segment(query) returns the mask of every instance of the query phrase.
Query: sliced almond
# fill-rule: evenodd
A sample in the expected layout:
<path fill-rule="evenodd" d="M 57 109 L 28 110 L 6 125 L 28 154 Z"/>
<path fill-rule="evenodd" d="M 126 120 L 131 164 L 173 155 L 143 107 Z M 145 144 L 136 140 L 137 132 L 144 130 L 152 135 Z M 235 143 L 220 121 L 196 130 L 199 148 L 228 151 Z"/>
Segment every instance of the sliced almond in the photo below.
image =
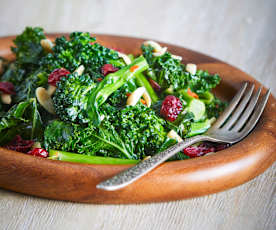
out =
<path fill-rule="evenodd" d="M 153 56 L 157 56 L 155 57 L 164 55 L 167 50 L 167 47 L 163 47 L 162 49 L 161 47 L 161 50 L 157 52 L 155 52 L 154 51 Z"/>
<path fill-rule="evenodd" d="M 49 39 L 42 39 L 40 42 L 41 45 L 46 52 L 53 52 L 53 50 L 52 50 L 54 45 L 53 44 Z"/>
<path fill-rule="evenodd" d="M 171 55 L 173 58 L 178 60 L 182 61 L 182 57 L 177 55 Z"/>
<path fill-rule="evenodd" d="M 51 96 L 54 94 L 57 88 L 56 86 L 50 85 L 49 85 L 47 89 L 48 94 Z"/>
<path fill-rule="evenodd" d="M 184 140 L 173 130 L 172 130 L 167 134 L 167 138 L 168 137 L 177 141 L 177 142 L 181 142 Z"/>
<path fill-rule="evenodd" d="M 79 75 L 82 75 L 85 69 L 86 68 L 82 65 L 81 65 L 73 72 L 76 73 Z"/>
<path fill-rule="evenodd" d="M 133 91 L 130 95 L 127 100 L 126 104 L 128 105 L 132 105 L 132 106 L 136 105 L 142 96 L 146 91 L 145 87 L 141 87 L 137 88 L 134 92 Z"/>
<path fill-rule="evenodd" d="M 131 65 L 131 60 L 126 54 L 119 52 L 118 51 L 118 56 L 124 60 L 125 64 L 129 65 L 130 63 Z"/>
<path fill-rule="evenodd" d="M 151 46 L 154 50 L 152 51 L 156 52 L 160 52 L 162 49 L 162 47 L 157 42 L 150 40 L 146 41 L 143 43 L 145 46 Z"/>
<path fill-rule="evenodd" d="M 152 157 L 150 156 L 145 156 L 142 161 L 146 160 Z"/>
<path fill-rule="evenodd" d="M 2 93 L 1 96 L 2 103 L 7 104 L 11 104 L 12 100 L 11 95 L 9 94 Z"/>
<path fill-rule="evenodd" d="M 147 91 L 146 90 L 142 96 L 146 102 L 147 107 L 150 107 L 151 105 L 151 98 Z"/>
<path fill-rule="evenodd" d="M 53 101 L 51 97 L 48 93 L 46 89 L 42 87 L 38 87 L 36 90 L 36 96 L 39 102 L 43 108 L 47 111 L 52 114 L 55 114 L 55 111 Z"/>
<path fill-rule="evenodd" d="M 197 68 L 196 64 L 190 63 L 189 62 L 186 66 L 186 71 L 192 74 L 193 75 L 195 75 L 197 70 Z"/>

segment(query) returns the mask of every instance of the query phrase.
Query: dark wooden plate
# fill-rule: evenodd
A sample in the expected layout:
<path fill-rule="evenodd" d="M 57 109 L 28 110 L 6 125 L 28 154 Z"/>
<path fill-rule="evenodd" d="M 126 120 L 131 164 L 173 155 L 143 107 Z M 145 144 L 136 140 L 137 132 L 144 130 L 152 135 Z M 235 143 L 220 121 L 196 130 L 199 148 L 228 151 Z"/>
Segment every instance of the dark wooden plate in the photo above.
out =
<path fill-rule="evenodd" d="M 258 124 L 251 134 L 242 141 L 225 150 L 216 153 L 212 155 L 193 159 L 165 163 L 128 187 L 117 191 L 106 191 L 95 189 L 97 183 L 131 166 L 90 165 L 62 162 L 43 159 L 0 148 L 0 187 L 22 193 L 46 198 L 79 202 L 115 204 L 124 203 L 139 203 L 169 201 L 194 197 L 219 192 L 242 184 L 252 179 L 266 170 L 276 159 L 276 99 L 270 96 L 267 106 Z M 188 62 L 198 64 L 199 68 L 207 70 L 212 73 L 219 73 L 222 78 L 222 82 L 216 89 L 215 93 L 220 97 L 227 100 L 231 99 L 243 81 L 253 82 L 260 87 L 260 83 L 250 76 L 236 68 L 221 61 L 188 49 L 168 44 L 160 43 L 166 46 L 172 53 L 183 57 L 183 64 Z M 126 53 L 139 54 L 141 43 L 145 40 L 136 38 L 106 35 L 96 35 L 99 42 L 111 48 L 119 47 Z M 0 55 L 12 59 L 13 57 L 10 51 L 13 37 L 0 38 Z M 48 36 L 52 39 L 61 34 L 52 34 Z"/>

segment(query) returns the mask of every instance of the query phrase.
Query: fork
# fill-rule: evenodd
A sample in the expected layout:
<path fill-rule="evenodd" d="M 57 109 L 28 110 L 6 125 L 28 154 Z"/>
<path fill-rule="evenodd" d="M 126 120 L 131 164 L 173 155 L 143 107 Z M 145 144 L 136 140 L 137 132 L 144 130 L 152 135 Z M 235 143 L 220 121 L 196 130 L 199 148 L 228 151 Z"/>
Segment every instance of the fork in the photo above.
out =
<path fill-rule="evenodd" d="M 254 94 L 253 92 L 256 85 L 245 82 L 241 87 L 228 106 L 212 126 L 205 134 L 192 137 L 180 142 L 164 151 L 157 154 L 150 158 L 144 160 L 132 167 L 98 184 L 96 188 L 111 191 L 120 189 L 132 183 L 159 165 L 171 157 L 185 148 L 191 145 L 201 141 L 221 142 L 233 144 L 245 138 L 252 130 L 255 126 L 261 115 L 267 102 L 270 93 L 269 89 L 264 96 L 259 99 L 262 90 L 261 86 Z"/>

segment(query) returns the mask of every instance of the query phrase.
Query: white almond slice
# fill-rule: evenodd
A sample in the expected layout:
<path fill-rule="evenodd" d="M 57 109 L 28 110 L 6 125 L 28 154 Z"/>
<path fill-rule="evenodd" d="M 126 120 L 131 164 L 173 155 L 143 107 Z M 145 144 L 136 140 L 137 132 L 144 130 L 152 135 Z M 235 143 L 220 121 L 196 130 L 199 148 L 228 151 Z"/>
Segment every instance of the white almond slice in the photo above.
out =
<path fill-rule="evenodd" d="M 49 85 L 47 89 L 47 91 L 50 97 L 51 96 L 55 93 L 55 92 L 57 88 L 56 86 L 50 85 Z"/>
<path fill-rule="evenodd" d="M 142 161 L 146 160 L 151 158 L 151 156 L 148 156 L 144 157 Z"/>
<path fill-rule="evenodd" d="M 46 52 L 51 52 L 54 50 L 52 50 L 54 45 L 53 44 L 49 39 L 42 39 L 40 42 L 41 45 Z"/>
<path fill-rule="evenodd" d="M 162 47 L 157 42 L 149 40 L 150 41 L 146 41 L 143 43 L 145 46 L 149 46 L 153 47 L 154 50 L 152 51 L 156 52 L 160 52 L 162 49 Z"/>
<path fill-rule="evenodd" d="M 2 103 L 7 104 L 11 104 L 12 100 L 11 95 L 10 94 L 2 93 L 1 96 Z"/>
<path fill-rule="evenodd" d="M 173 58 L 178 60 L 182 61 L 182 57 L 177 55 L 171 55 Z"/>
<path fill-rule="evenodd" d="M 38 100 L 38 101 L 45 110 L 52 114 L 55 114 L 55 111 L 53 101 L 51 97 L 48 93 L 46 89 L 42 87 L 38 87 L 36 90 L 36 96 Z"/>
<path fill-rule="evenodd" d="M 167 50 L 167 47 L 163 47 L 162 49 L 161 47 L 161 50 L 157 52 L 155 52 L 154 51 L 153 56 L 157 56 L 155 57 L 164 55 Z"/>
<path fill-rule="evenodd" d="M 86 68 L 82 65 L 81 65 L 73 72 L 76 73 L 79 75 L 82 75 L 85 69 Z"/>
<path fill-rule="evenodd" d="M 197 68 L 196 64 L 190 63 L 189 62 L 186 66 L 186 71 L 192 74 L 193 75 L 195 75 L 197 70 Z"/>
<path fill-rule="evenodd" d="M 125 64 L 129 65 L 130 63 L 131 65 L 131 60 L 126 54 L 119 52 L 118 51 L 118 56 L 124 60 Z"/>
<path fill-rule="evenodd" d="M 136 105 L 142 96 L 146 91 L 145 87 L 140 87 L 138 88 L 133 92 L 131 94 L 128 98 L 126 104 L 128 105 L 132 105 L 132 106 Z"/>
<path fill-rule="evenodd" d="M 148 108 L 149 107 L 151 106 L 151 98 L 147 91 L 145 91 L 145 92 L 142 96 L 144 99 Z"/>
<path fill-rule="evenodd" d="M 184 140 L 173 130 L 172 130 L 167 134 L 167 138 L 168 137 L 177 141 L 177 142 L 181 142 Z"/>

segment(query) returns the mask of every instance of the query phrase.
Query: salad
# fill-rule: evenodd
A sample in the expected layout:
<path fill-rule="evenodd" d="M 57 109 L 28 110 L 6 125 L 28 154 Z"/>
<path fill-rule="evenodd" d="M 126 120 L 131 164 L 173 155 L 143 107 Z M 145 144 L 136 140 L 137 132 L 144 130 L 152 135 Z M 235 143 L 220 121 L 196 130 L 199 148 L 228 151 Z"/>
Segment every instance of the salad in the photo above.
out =
<path fill-rule="evenodd" d="M 125 164 L 134 163 L 158 153 L 186 138 L 206 132 L 224 109 L 226 105 L 210 91 L 220 83 L 220 77 L 216 74 L 211 74 L 204 70 L 199 70 L 195 64 L 190 63 L 185 65 L 181 63 L 182 58 L 173 54 L 166 48 L 153 41 L 146 41 L 141 44 L 141 56 L 126 54 L 118 47 L 105 47 L 97 42 L 89 33 L 79 32 L 72 32 L 68 38 L 63 36 L 59 37 L 53 42 L 46 38 L 42 28 L 36 28 L 26 27 L 22 34 L 17 36 L 11 49 L 15 56 L 15 61 L 8 61 L 4 58 L 0 58 L 0 146 L 23 153 L 50 159 L 84 163 L 103 164 Z M 223 149 L 225 145 L 204 142 L 184 149 L 169 160 L 179 160 L 200 156 Z"/>

